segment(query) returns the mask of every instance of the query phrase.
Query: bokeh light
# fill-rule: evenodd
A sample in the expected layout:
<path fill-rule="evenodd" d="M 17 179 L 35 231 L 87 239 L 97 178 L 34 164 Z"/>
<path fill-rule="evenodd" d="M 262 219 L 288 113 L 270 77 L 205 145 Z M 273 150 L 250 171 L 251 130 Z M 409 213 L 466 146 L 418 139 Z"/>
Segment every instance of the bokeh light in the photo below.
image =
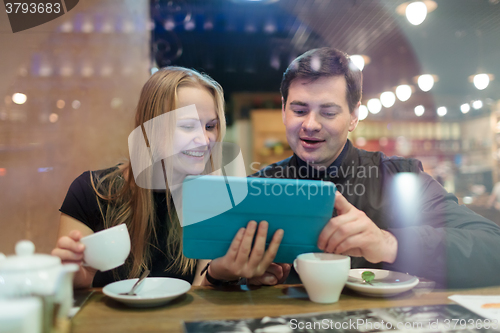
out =
<path fill-rule="evenodd" d="M 489 83 L 490 83 L 490 79 L 488 75 L 489 74 L 478 74 L 474 76 L 473 81 L 473 82 L 475 86 L 478 90 L 483 90 L 488 87 Z"/>
<path fill-rule="evenodd" d="M 369 111 L 373 114 L 377 114 L 381 111 L 382 107 L 382 105 L 379 99 L 375 98 L 371 99 L 367 102 L 367 107 Z"/>
<path fill-rule="evenodd" d="M 415 115 L 419 117 L 423 115 L 425 111 L 425 109 L 423 105 L 419 105 L 414 108 Z"/>
<path fill-rule="evenodd" d="M 57 108 L 62 109 L 65 107 L 65 101 L 60 99 L 60 101 L 59 99 L 56 103 Z"/>
<path fill-rule="evenodd" d="M 482 108 L 483 106 L 483 102 L 481 100 L 477 100 L 472 103 L 472 107 L 476 110 L 478 110 Z"/>
<path fill-rule="evenodd" d="M 430 74 L 422 74 L 424 75 L 420 75 L 417 82 L 420 89 L 425 92 L 431 90 L 434 85 L 434 79 L 432 75 Z"/>
<path fill-rule="evenodd" d="M 386 91 L 381 94 L 380 99 L 381 102 L 384 107 L 388 108 L 392 107 L 395 103 L 396 99 L 396 97 L 394 93 L 390 91 Z"/>
<path fill-rule="evenodd" d="M 409 4 L 406 8 L 406 9 L 405 13 L 408 21 L 413 25 L 420 25 L 425 19 L 427 15 L 427 9 L 426 5 L 422 2 L 421 1 L 417 1 Z"/>
<path fill-rule="evenodd" d="M 27 100 L 27 96 L 25 94 L 21 93 L 16 93 L 12 95 L 12 101 L 15 103 L 20 105 L 25 103 Z"/>
<path fill-rule="evenodd" d="M 439 107 L 437 110 L 437 112 L 438 116 L 442 117 L 446 115 L 447 113 L 447 108 L 445 107 Z"/>
<path fill-rule="evenodd" d="M 461 112 L 464 114 L 468 113 L 470 110 L 470 105 L 467 103 L 465 103 L 461 105 L 460 108 Z"/>
<path fill-rule="evenodd" d="M 396 95 L 399 100 L 403 102 L 407 101 L 411 96 L 412 94 L 412 88 L 408 85 L 401 85 L 396 88 Z"/>
<path fill-rule="evenodd" d="M 358 120 L 360 121 L 366 119 L 368 115 L 368 111 L 369 112 L 366 106 L 361 104 L 358 110 Z"/>

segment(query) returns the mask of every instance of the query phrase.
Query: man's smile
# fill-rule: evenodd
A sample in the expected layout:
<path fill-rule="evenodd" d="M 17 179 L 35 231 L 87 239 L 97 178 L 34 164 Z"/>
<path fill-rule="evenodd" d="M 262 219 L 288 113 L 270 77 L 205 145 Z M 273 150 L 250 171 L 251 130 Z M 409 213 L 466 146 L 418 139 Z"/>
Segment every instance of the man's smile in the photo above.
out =
<path fill-rule="evenodd" d="M 300 137 L 300 139 L 301 143 L 304 148 L 317 148 L 322 145 L 325 141 L 325 140 L 318 138 L 313 137 L 309 137 L 305 136 L 306 137 Z"/>

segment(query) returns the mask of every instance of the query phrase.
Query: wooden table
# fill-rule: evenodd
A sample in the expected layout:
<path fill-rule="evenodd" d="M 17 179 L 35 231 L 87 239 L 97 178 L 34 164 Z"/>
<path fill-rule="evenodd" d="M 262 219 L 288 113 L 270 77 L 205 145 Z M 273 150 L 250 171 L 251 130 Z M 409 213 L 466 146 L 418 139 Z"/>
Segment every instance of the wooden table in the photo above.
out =
<path fill-rule="evenodd" d="M 73 318 L 71 324 L 73 333 L 126 332 L 183 332 L 182 321 L 194 321 L 223 319 L 259 318 L 267 316 L 277 316 L 291 314 L 321 312 L 402 306 L 413 306 L 443 304 L 454 303 L 446 297 L 455 294 L 488 295 L 500 295 L 500 287 L 495 287 L 480 289 L 445 291 L 435 291 L 431 292 L 418 289 L 388 299 L 364 297 L 344 289 L 339 302 L 332 304 L 317 304 L 310 301 L 301 285 L 281 285 L 270 287 L 251 287 L 250 291 L 246 286 L 228 287 L 221 289 L 215 289 L 211 287 L 194 287 L 186 294 L 166 305 L 161 307 L 143 309 L 127 307 L 102 294 L 100 290 L 93 294 L 77 315 Z"/>

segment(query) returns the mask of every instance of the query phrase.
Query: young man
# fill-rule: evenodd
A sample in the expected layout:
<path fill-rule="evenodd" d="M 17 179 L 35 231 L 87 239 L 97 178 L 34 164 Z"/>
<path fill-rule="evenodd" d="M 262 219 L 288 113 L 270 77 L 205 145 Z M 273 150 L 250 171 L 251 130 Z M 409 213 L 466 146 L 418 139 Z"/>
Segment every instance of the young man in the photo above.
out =
<path fill-rule="evenodd" d="M 492 222 L 459 205 L 455 196 L 446 192 L 440 184 L 423 171 L 420 160 L 395 157 L 388 157 L 380 152 L 369 152 L 355 148 L 347 138 L 348 133 L 356 128 L 358 121 L 357 113 L 361 98 L 362 75 L 343 52 L 330 48 L 322 48 L 309 51 L 294 60 L 284 74 L 281 86 L 282 100 L 282 116 L 286 129 L 287 140 L 294 152 L 293 156 L 271 165 L 254 175 L 258 177 L 315 179 L 334 182 L 339 190 L 335 202 L 336 213 L 323 229 L 318 240 L 318 248 L 326 252 L 350 255 L 353 268 L 382 268 L 404 272 L 429 279 L 444 287 L 474 287 L 499 284 L 497 277 L 500 272 L 500 228 Z"/>

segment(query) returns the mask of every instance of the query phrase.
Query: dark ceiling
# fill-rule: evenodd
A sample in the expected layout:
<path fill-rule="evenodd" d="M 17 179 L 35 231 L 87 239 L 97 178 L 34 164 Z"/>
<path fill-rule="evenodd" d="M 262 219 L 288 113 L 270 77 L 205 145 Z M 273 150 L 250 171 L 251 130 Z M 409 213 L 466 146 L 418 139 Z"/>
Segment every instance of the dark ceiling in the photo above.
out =
<path fill-rule="evenodd" d="M 484 113 L 489 110 L 488 104 L 500 98 L 500 0 L 437 0 L 438 6 L 420 26 L 414 26 L 396 12 L 396 7 L 404 1 L 392 0 L 285 0 L 264 2 L 237 0 L 218 0 L 206 1 L 196 0 L 173 1 L 151 0 L 151 15 L 155 23 L 152 38 L 152 54 L 159 66 L 174 65 L 186 66 L 208 73 L 223 86 L 229 98 L 232 92 L 251 91 L 278 91 L 282 74 L 292 58 L 313 47 L 331 46 L 352 54 L 365 54 L 371 58 L 371 63 L 364 68 L 363 102 L 404 82 L 413 83 L 415 93 L 409 101 L 396 103 L 392 108 L 374 117 L 414 117 L 413 108 L 420 103 L 430 108 L 447 105 L 450 118 L 470 117 L 471 113 L 465 116 L 458 109 L 460 104 L 481 98 L 485 103 Z M 496 77 L 484 91 L 478 91 L 468 79 L 480 68 Z M 418 74 L 431 73 L 440 77 L 433 89 L 426 93 L 420 92 L 413 79 Z M 426 113 L 425 117 L 435 117 L 435 113 Z"/>

